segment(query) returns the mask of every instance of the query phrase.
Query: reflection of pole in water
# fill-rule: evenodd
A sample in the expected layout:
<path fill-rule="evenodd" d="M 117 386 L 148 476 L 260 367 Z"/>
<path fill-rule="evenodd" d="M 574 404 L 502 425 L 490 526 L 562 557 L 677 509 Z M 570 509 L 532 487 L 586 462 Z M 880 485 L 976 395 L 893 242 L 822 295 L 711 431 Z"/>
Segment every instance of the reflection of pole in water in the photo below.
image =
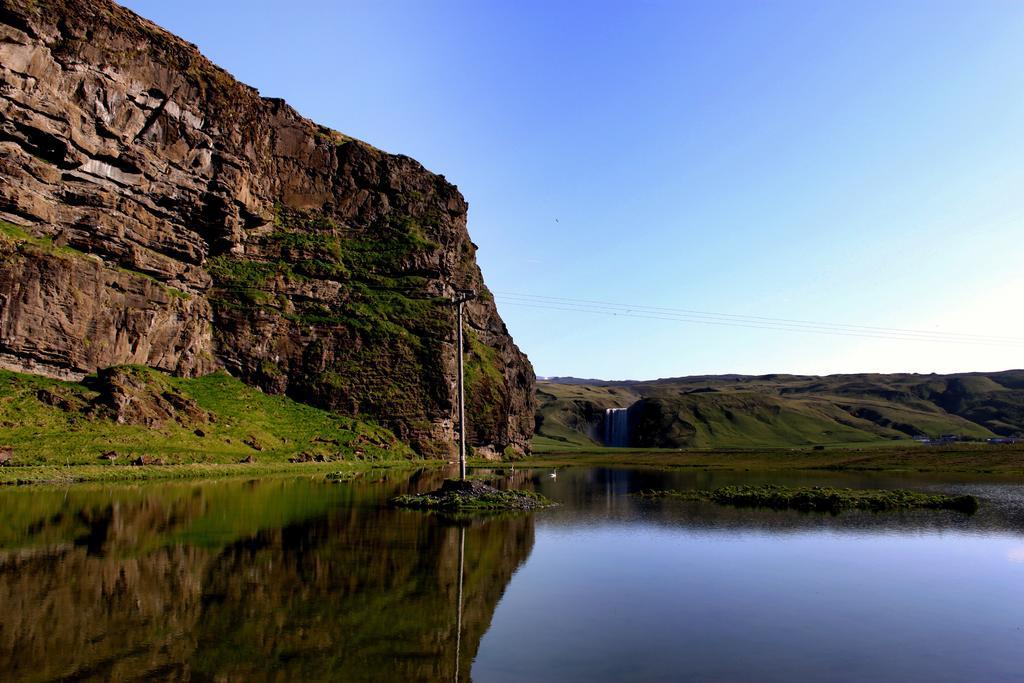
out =
<path fill-rule="evenodd" d="M 463 600 L 464 551 L 465 539 L 465 527 L 459 526 L 458 564 L 457 605 L 456 622 L 456 642 L 454 682 L 458 683 L 459 679 L 461 639 L 461 631 Z"/>

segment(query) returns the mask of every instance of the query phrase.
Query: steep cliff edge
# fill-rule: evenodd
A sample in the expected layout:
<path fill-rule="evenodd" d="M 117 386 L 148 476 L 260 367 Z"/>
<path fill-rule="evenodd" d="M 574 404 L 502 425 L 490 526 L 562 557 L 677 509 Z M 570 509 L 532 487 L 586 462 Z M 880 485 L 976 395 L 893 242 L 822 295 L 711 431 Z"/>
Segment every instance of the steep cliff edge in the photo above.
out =
<path fill-rule="evenodd" d="M 509 336 L 482 279 L 467 230 L 467 204 L 455 187 L 408 157 L 388 154 L 303 118 L 281 100 L 265 99 L 206 60 L 193 46 L 107 0 L 0 0 L 0 325 L 0 367 L 72 379 L 113 364 L 144 364 L 182 376 L 197 376 L 222 368 L 250 384 L 340 413 L 377 419 L 424 455 L 442 457 L 452 454 L 455 390 L 454 315 L 446 300 L 455 289 L 475 288 L 482 296 L 467 306 L 467 421 L 472 443 L 485 452 L 526 452 L 533 429 L 533 369 Z"/>

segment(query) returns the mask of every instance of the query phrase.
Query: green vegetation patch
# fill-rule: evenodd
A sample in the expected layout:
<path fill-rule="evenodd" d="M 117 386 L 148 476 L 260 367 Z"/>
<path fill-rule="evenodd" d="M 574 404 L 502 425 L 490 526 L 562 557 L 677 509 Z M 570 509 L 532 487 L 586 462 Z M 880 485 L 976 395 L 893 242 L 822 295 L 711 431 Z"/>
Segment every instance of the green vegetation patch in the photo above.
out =
<path fill-rule="evenodd" d="M 972 514 L 978 509 L 978 500 L 970 495 L 927 494 L 901 489 L 859 489 L 816 487 L 806 487 L 794 488 L 776 485 L 764 485 L 756 486 L 745 485 L 741 486 L 728 486 L 708 491 L 700 490 L 651 490 L 638 492 L 634 495 L 645 498 L 670 498 L 693 501 L 706 501 L 738 507 L 757 507 L 778 510 L 792 509 L 808 512 L 827 512 L 835 514 L 845 510 L 865 510 L 877 512 L 881 511 L 915 509 L 940 509 L 951 510 Z"/>
<path fill-rule="evenodd" d="M 351 229 L 318 212 L 304 212 L 276 206 L 273 219 L 274 231 L 258 238 L 258 244 L 284 262 L 294 264 L 295 269 L 310 276 L 341 280 L 360 279 L 368 281 L 404 271 L 411 254 L 438 250 L 441 246 L 429 238 L 428 233 L 440 227 L 441 215 L 431 211 L 420 217 L 397 213 L 385 217 L 369 228 L 366 234 L 354 234 Z"/>
<path fill-rule="evenodd" d="M 58 246 L 54 243 L 53 239 L 47 236 L 34 236 L 23 227 L 4 221 L 0 219 L 0 260 L 14 256 L 19 251 L 32 251 L 41 252 L 47 255 L 65 259 L 88 257 L 87 253 L 66 245 Z M 188 299 L 192 296 L 184 291 L 163 282 L 149 274 L 129 268 L 118 266 L 114 270 L 138 278 L 144 279 L 161 288 L 169 297 L 179 299 Z M 99 267 L 99 262 L 90 261 Z"/>
<path fill-rule="evenodd" d="M 285 396 L 265 394 L 222 372 L 195 378 L 175 378 L 145 367 L 127 367 L 130 375 L 151 388 L 153 396 L 180 407 L 176 417 L 149 424 L 121 423 L 111 417 L 106 389 L 93 375 L 78 383 L 0 370 L 0 446 L 12 448 L 11 466 L 0 468 L 0 481 L 57 480 L 53 470 L 80 467 L 98 468 L 124 474 L 103 479 L 137 478 L 138 472 L 188 465 L 235 465 L 244 461 L 249 468 L 290 464 L 404 462 L 415 457 L 410 449 L 384 428 L 293 401 Z M 143 456 L 153 463 L 134 468 L 130 463 Z"/>
<path fill-rule="evenodd" d="M 0 233 L 10 239 L 20 241 L 28 241 L 32 239 L 30 235 L 25 229 L 21 227 L 6 221 L 0 220 Z"/>
<path fill-rule="evenodd" d="M 257 249 L 250 255 L 221 254 L 208 260 L 206 266 L 216 285 L 209 298 L 222 310 L 247 311 L 258 310 L 283 316 L 301 325 L 346 327 L 367 340 L 392 340 L 397 337 L 416 345 L 424 338 L 439 338 L 448 327 L 443 324 L 451 317 L 446 302 L 422 293 L 429 279 L 421 274 L 406 274 L 416 254 L 441 248 L 427 237 L 427 228 L 435 228 L 440 217 L 418 219 L 402 214 L 387 217 L 359 234 L 318 212 L 301 212 L 277 205 L 273 213 L 274 231 L 252 238 Z M 344 292 L 332 301 L 319 301 L 288 295 L 292 285 L 310 280 L 327 280 L 345 284 Z"/>
<path fill-rule="evenodd" d="M 269 287 L 271 281 L 280 275 L 292 275 L 292 270 L 288 264 L 281 262 L 272 263 L 241 258 L 226 254 L 211 257 L 207 262 L 206 267 L 217 288 L 209 294 L 214 304 L 249 307 L 268 303 L 271 299 Z"/>
<path fill-rule="evenodd" d="M 473 329 L 467 329 L 467 336 L 469 351 L 465 360 L 465 375 L 467 402 L 467 409 L 472 418 L 471 428 L 478 439 L 485 441 L 486 435 L 497 433 L 507 410 L 507 393 L 502 368 L 502 364 L 495 349 L 483 343 Z"/>
<path fill-rule="evenodd" d="M 391 504 L 395 507 L 419 510 L 447 512 L 478 512 L 517 510 L 530 510 L 554 506 L 554 502 L 539 493 L 522 490 L 500 490 L 487 485 L 478 480 L 469 480 L 461 482 L 454 480 L 446 480 L 441 488 L 436 491 L 416 495 L 406 494 L 392 499 Z"/>
<path fill-rule="evenodd" d="M 51 237 L 32 235 L 26 228 L 4 221 L 0 219 L 0 246 L 5 246 L 9 249 L 16 247 L 38 249 L 51 256 L 70 257 L 79 257 L 86 256 L 84 252 L 69 246 L 57 246 Z M 2 244 L 7 241 L 7 245 Z"/>

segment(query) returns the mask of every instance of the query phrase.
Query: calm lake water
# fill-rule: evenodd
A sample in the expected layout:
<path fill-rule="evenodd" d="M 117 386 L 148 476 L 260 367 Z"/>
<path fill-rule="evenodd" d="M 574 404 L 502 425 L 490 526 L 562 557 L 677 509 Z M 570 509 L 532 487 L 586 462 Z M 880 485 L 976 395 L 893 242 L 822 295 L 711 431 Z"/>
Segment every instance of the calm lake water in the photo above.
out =
<path fill-rule="evenodd" d="M 78 486 L 65 489 L 0 489 L 0 680 L 553 681 L 799 680 L 1024 681 L 1024 484 L 844 474 L 786 475 L 579 468 L 557 472 L 518 470 L 504 482 L 541 491 L 563 505 L 528 515 L 462 520 L 388 509 L 384 503 L 393 495 L 433 488 L 440 473 L 372 473 L 350 483 L 330 484 L 317 477 L 127 486 Z M 626 494 L 644 488 L 711 488 L 734 483 L 822 484 L 857 487 L 901 486 L 928 491 L 970 492 L 983 497 L 983 508 L 973 516 L 950 512 L 812 514 L 735 509 L 706 503 L 636 499 Z"/>

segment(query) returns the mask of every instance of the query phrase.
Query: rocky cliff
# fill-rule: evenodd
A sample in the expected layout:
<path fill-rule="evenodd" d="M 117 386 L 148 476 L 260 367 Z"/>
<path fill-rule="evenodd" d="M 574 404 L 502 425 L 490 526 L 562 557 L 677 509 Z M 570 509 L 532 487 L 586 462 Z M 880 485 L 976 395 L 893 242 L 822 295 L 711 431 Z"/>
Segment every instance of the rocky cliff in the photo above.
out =
<path fill-rule="evenodd" d="M 206 60 L 195 47 L 107 0 L 0 0 L 0 367 L 73 379 L 113 364 L 144 364 L 187 377 L 223 368 L 248 383 L 328 409 L 379 420 L 425 455 L 443 457 L 452 453 L 455 391 L 454 313 L 447 301 L 456 289 L 475 289 L 481 296 L 467 306 L 467 420 L 472 442 L 486 453 L 523 453 L 533 432 L 533 373 L 529 362 L 512 341 L 483 282 L 467 230 L 467 204 L 455 187 L 408 157 L 388 154 L 301 117 L 283 101 L 264 98 Z"/>

